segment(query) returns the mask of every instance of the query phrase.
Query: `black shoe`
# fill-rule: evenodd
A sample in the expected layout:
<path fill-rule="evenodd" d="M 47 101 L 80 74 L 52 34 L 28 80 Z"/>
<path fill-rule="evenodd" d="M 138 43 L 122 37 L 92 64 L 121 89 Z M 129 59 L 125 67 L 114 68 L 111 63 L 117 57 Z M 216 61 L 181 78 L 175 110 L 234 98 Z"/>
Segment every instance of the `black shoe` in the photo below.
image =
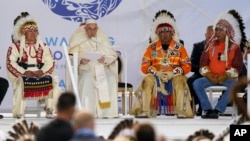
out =
<path fill-rule="evenodd" d="M 247 104 L 247 92 L 245 92 L 245 93 L 242 98 L 244 99 L 242 100 L 246 103 L 244 104 Z"/>
<path fill-rule="evenodd" d="M 4 118 L 3 117 L 3 115 L 0 115 L 0 119 Z"/>
<path fill-rule="evenodd" d="M 202 112 L 197 111 L 196 114 L 196 116 L 201 116 L 202 114 Z"/>
<path fill-rule="evenodd" d="M 227 105 L 227 107 L 232 107 L 233 105 L 232 101 L 231 103 L 230 101 Z"/>
<path fill-rule="evenodd" d="M 203 115 L 202 118 L 205 119 L 218 119 L 218 110 L 207 110 L 207 111 L 206 115 Z"/>
<path fill-rule="evenodd" d="M 218 114 L 221 113 L 219 110 L 215 109 L 214 110 L 213 109 L 214 113 Z"/>
<path fill-rule="evenodd" d="M 202 114 L 202 110 L 199 106 L 197 113 L 196 111 L 196 116 L 201 116 Z"/>

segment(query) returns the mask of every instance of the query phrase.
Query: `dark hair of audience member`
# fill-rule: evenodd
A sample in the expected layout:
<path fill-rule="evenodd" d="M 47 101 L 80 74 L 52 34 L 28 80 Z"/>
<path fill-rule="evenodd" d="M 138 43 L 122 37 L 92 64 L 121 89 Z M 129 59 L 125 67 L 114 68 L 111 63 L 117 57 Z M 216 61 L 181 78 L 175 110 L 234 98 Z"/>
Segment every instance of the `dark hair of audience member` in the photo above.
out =
<path fill-rule="evenodd" d="M 58 100 L 57 105 L 57 109 L 58 111 L 62 111 L 67 110 L 73 106 L 75 106 L 76 102 L 76 98 L 74 94 L 75 93 L 69 92 L 65 92 L 61 94 Z"/>
<path fill-rule="evenodd" d="M 139 125 L 135 132 L 137 141 L 155 141 L 156 139 L 156 137 L 155 130 L 151 124 L 147 123 L 143 123 Z"/>
<path fill-rule="evenodd" d="M 193 134 L 188 136 L 186 140 L 187 141 L 195 141 L 193 140 L 198 141 L 203 139 L 207 139 L 211 140 L 215 137 L 213 133 L 206 129 L 202 129 L 198 131 L 193 132 L 195 133 Z"/>

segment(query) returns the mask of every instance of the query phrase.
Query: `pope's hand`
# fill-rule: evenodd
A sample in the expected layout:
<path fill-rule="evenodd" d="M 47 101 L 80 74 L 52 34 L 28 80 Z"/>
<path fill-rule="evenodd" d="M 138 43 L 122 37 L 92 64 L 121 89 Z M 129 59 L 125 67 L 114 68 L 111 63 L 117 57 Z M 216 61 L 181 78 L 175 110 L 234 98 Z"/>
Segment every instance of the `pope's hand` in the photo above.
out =
<path fill-rule="evenodd" d="M 104 64 L 105 62 L 105 57 L 103 56 L 99 58 L 98 61 L 99 63 Z"/>
<path fill-rule="evenodd" d="M 84 58 L 83 58 L 80 60 L 80 64 L 86 64 L 91 60 Z"/>

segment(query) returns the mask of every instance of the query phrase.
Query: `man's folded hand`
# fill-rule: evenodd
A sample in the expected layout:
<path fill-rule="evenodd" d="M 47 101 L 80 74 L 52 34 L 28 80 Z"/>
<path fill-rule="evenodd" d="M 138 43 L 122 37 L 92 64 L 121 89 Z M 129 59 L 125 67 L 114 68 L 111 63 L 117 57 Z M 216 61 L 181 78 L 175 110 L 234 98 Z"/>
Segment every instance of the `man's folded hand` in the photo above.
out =
<path fill-rule="evenodd" d="M 226 72 L 218 76 L 218 84 L 223 84 L 224 82 L 228 77 Z"/>
<path fill-rule="evenodd" d="M 172 79 L 174 75 L 173 72 L 170 71 L 166 72 L 160 71 L 158 71 L 154 74 L 159 77 L 159 78 L 162 82 L 166 83 L 171 79 Z"/>
<path fill-rule="evenodd" d="M 168 80 L 167 73 L 162 71 L 157 71 L 156 73 L 156 77 L 157 75 L 162 82 L 167 82 Z"/>
<path fill-rule="evenodd" d="M 207 72 L 205 75 L 206 78 L 210 81 L 215 84 L 218 84 L 218 80 L 217 76 L 216 76 L 210 72 Z"/>

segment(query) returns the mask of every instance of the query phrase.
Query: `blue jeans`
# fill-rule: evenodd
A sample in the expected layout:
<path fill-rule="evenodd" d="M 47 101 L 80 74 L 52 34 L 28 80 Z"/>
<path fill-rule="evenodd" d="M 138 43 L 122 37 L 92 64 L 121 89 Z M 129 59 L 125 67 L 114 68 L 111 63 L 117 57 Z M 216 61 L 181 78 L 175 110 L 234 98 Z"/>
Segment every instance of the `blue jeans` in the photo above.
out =
<path fill-rule="evenodd" d="M 205 90 L 207 87 L 214 86 L 221 86 L 221 85 L 218 85 L 211 82 L 205 77 L 203 77 L 198 79 L 193 82 L 193 87 L 200 101 L 202 110 L 204 111 L 208 110 L 212 110 L 213 108 L 210 102 L 207 94 Z M 222 95 L 215 107 L 214 109 L 215 109 L 221 112 L 221 113 L 225 112 L 226 107 L 229 102 L 229 97 L 231 89 L 236 82 L 236 80 L 232 79 L 226 79 L 222 85 L 222 87 L 223 86 L 227 87 L 227 89 Z"/>

